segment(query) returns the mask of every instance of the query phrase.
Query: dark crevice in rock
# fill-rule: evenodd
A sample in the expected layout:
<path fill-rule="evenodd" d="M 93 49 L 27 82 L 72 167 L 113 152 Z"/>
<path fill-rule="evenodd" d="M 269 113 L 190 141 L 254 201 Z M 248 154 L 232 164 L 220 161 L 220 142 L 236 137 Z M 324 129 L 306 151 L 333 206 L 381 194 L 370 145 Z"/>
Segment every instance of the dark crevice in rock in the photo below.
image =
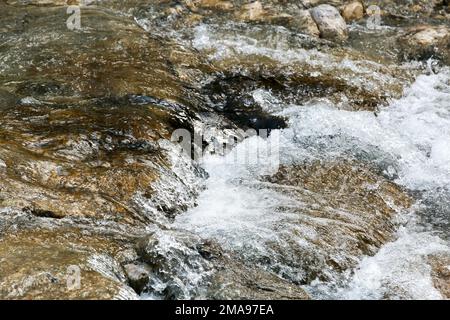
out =
<path fill-rule="evenodd" d="M 65 216 L 62 216 L 58 213 L 48 210 L 38 209 L 40 208 L 38 208 L 27 207 L 23 209 L 24 212 L 29 213 L 33 215 L 38 217 L 45 218 L 60 219 L 64 217 Z"/>

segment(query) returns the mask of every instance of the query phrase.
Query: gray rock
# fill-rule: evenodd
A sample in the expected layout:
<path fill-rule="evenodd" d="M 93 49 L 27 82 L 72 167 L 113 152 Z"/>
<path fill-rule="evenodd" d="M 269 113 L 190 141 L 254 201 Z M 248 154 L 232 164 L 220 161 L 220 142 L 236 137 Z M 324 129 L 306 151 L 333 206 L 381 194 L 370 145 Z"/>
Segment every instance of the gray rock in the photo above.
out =
<path fill-rule="evenodd" d="M 320 36 L 320 32 L 316 23 L 312 17 L 310 12 L 307 10 L 301 10 L 298 14 L 294 16 L 292 23 L 291 21 L 291 26 L 301 32 L 315 37 L 319 37 Z"/>
<path fill-rule="evenodd" d="M 138 260 L 140 258 L 139 257 L 135 249 L 131 248 L 128 248 L 121 251 L 116 254 L 115 258 L 119 263 L 123 265 L 132 263 Z"/>
<path fill-rule="evenodd" d="M 348 38 L 348 33 L 347 26 L 345 21 L 336 8 L 330 5 L 324 4 L 311 9 L 311 15 L 318 27 L 322 38 L 344 40 Z"/>
<path fill-rule="evenodd" d="M 208 288 L 208 293 L 207 297 L 213 299 L 228 299 L 261 300 L 268 300 L 272 299 L 281 300 L 308 300 L 309 296 L 301 287 L 281 278 L 273 273 L 266 271 L 261 268 L 250 268 L 234 260 L 226 259 L 221 269 L 214 273 Z"/>
<path fill-rule="evenodd" d="M 345 3 L 347 1 L 343 0 L 301 0 L 301 4 L 305 7 L 307 8 L 311 8 L 322 4 L 327 4 L 335 6 L 339 6 Z"/>

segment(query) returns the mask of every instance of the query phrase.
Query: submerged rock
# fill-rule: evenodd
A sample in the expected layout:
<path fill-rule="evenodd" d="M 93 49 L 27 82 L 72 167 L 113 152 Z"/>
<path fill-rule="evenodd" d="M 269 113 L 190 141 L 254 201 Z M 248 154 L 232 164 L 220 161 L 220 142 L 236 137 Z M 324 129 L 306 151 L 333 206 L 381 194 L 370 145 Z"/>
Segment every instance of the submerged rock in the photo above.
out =
<path fill-rule="evenodd" d="M 436 17 L 440 15 L 443 11 L 448 10 L 448 5 L 447 0 L 374 0 L 372 1 L 365 1 L 364 4 L 368 6 L 375 5 L 380 9 L 379 13 L 384 16 L 398 21 L 402 23 L 414 22 L 414 18 L 421 18 Z"/>
<path fill-rule="evenodd" d="M 277 275 L 259 268 L 250 268 L 241 263 L 229 259 L 220 264 L 220 269 L 213 274 L 208 287 L 207 298 L 211 299 L 256 300 L 305 300 L 309 299 L 308 294 L 300 287 L 281 278 Z"/>
<path fill-rule="evenodd" d="M 45 107 L 23 107 L 21 112 L 14 112 L 14 107 L 2 113 L 1 125 L 9 130 L 0 130 L 4 134 L 0 148 L 0 157 L 7 166 L 0 174 L 2 181 L 0 195 L 2 205 L 19 209 L 29 209 L 33 212 L 51 212 L 54 217 L 73 216 L 85 216 L 109 219 L 119 219 L 126 223 L 141 223 L 149 218 L 140 210 L 135 201 L 137 195 L 141 195 L 150 202 L 158 203 L 161 196 L 157 183 L 161 180 L 167 180 L 169 174 L 174 184 L 179 183 L 179 191 L 191 194 L 186 185 L 168 168 L 174 168 L 170 153 L 175 152 L 168 144 L 157 138 L 162 132 L 158 132 L 161 119 L 157 120 L 159 110 L 140 106 L 99 106 L 91 105 L 89 111 L 86 106 L 61 108 Z M 168 217 L 181 209 L 173 208 L 165 213 Z M 27 117 L 35 118 L 33 122 L 22 122 Z M 185 158 L 185 164 L 189 165 L 190 160 Z M 154 208 L 163 212 L 162 208 Z"/>
<path fill-rule="evenodd" d="M 2 77 L 2 85 L 9 94 L 1 94 L 0 105 L 1 118 L 0 159 L 8 166 L 1 173 L 0 202 L 3 207 L 29 210 L 37 215 L 44 214 L 51 217 L 77 216 L 120 221 L 133 224 L 154 222 L 156 213 L 169 218 L 193 205 L 196 174 L 202 174 L 192 167 L 193 171 L 184 170 L 193 180 L 187 184 L 181 172 L 175 173 L 176 162 L 189 168 L 190 159 L 179 157 L 175 147 L 169 142 L 172 132 L 179 128 L 190 128 L 195 115 L 194 110 L 201 110 L 203 104 L 193 89 L 187 88 L 186 83 L 198 79 L 187 71 L 190 62 L 200 63 L 193 52 L 151 37 L 131 20 L 111 13 L 100 7 L 87 7 L 83 9 L 83 29 L 72 31 L 58 21 L 65 21 L 64 11 L 57 8 L 42 8 L 38 6 L 14 7 L 2 8 L 9 29 L 3 36 L 8 44 L 0 50 Z M 21 30 L 20 24 L 13 17 L 25 13 L 29 18 L 27 29 Z M 172 184 L 170 196 L 161 186 L 161 181 Z M 183 67 L 175 69 L 172 64 L 180 59 L 184 61 Z M 172 196 L 179 200 L 170 206 L 164 204 Z M 30 43 L 29 50 L 21 50 L 26 43 Z"/>
<path fill-rule="evenodd" d="M 128 264 L 124 265 L 124 270 L 129 283 L 132 288 L 139 294 L 141 293 L 148 284 L 150 280 L 149 279 L 150 273 L 146 266 L 133 263 L 134 264 Z"/>
<path fill-rule="evenodd" d="M 224 0 L 201 0 L 197 1 L 186 1 L 187 6 L 192 10 L 195 10 L 195 6 L 206 8 L 210 8 L 222 10 L 229 10 L 233 8 L 234 7 L 232 2 Z"/>
<path fill-rule="evenodd" d="M 10 1 L 0 3 L 1 37 L 4 44 L 0 50 L 0 211 L 1 297 L 31 299 L 92 299 L 137 298 L 137 294 L 129 286 L 121 264 L 114 254 L 128 250 L 134 242 L 133 234 L 140 232 L 142 227 L 165 224 L 177 214 L 194 205 L 204 175 L 200 169 L 170 141 L 173 130 L 180 128 L 190 129 L 198 111 L 206 108 L 192 84 L 199 80 L 197 76 L 210 68 L 194 52 L 166 39 L 159 39 L 146 33 L 129 16 L 117 14 L 100 6 L 83 6 L 81 30 L 70 30 L 64 22 L 69 18 L 64 9 L 55 6 L 63 3 L 51 1 L 35 1 L 28 4 Z M 67 271 L 72 265 L 82 271 L 81 288 L 67 291 Z M 114 228 L 126 230 L 130 234 L 117 240 L 109 238 Z M 142 284 L 134 278 L 130 281 L 139 292 Z M 8 218 L 9 211 L 18 213 L 19 220 Z M 106 228 L 97 236 L 99 226 Z M 25 217 L 34 223 L 21 221 Z M 195 64 L 195 73 L 189 68 Z"/>

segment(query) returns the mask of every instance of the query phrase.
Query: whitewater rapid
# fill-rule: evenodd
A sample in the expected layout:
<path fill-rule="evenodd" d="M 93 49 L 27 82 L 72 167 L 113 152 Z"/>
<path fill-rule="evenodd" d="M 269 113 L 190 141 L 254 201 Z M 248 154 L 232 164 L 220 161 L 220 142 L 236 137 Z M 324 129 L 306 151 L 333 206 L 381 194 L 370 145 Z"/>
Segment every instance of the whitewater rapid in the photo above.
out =
<path fill-rule="evenodd" d="M 356 112 L 339 109 L 329 100 L 323 99 L 308 102 L 303 105 L 283 104 L 270 91 L 259 89 L 252 92 L 253 97 L 267 112 L 287 117 L 290 123 L 287 129 L 273 131 L 268 139 L 253 137 L 242 142 L 228 156 L 210 155 L 203 159 L 203 166 L 209 175 L 205 191 L 200 195 L 197 206 L 177 218 L 174 225 L 194 232 L 206 238 L 215 239 L 227 249 L 239 253 L 247 259 L 260 260 L 268 256 L 277 262 L 277 252 L 268 243 L 277 243 L 282 245 L 284 229 L 298 228 L 302 234 L 315 233 L 301 226 L 289 225 L 289 214 L 276 211 L 277 207 L 300 206 L 299 202 L 283 194 L 282 190 L 254 187 L 262 183 L 257 177 L 276 172 L 277 166 L 315 160 L 330 160 L 342 157 L 359 158 L 374 163 L 383 170 L 383 174 L 408 190 L 420 193 L 419 201 L 411 208 L 410 212 L 400 217 L 401 226 L 397 233 L 396 240 L 383 246 L 374 257 L 362 257 L 357 268 L 347 271 L 335 283 L 323 283 L 318 280 L 304 287 L 312 296 L 318 298 L 359 299 L 381 299 L 385 297 L 409 299 L 438 299 L 442 296 L 433 286 L 430 267 L 427 262 L 428 255 L 439 252 L 450 252 L 449 231 L 445 224 L 450 215 L 446 205 L 450 175 L 450 77 L 450 70 L 445 68 L 436 74 L 423 72 L 409 88 L 405 90 L 402 98 L 391 101 L 376 113 L 365 111 Z M 254 53 L 273 56 L 283 62 L 290 59 L 305 59 L 304 53 L 270 49 L 262 50 L 254 44 L 242 43 L 242 39 L 213 41 L 205 30 L 200 29 L 195 43 L 199 49 L 215 47 L 219 49 L 213 58 L 222 59 L 224 55 Z M 254 152 L 248 150 L 258 150 L 258 163 L 235 163 L 236 155 Z M 299 271 L 281 263 L 276 269 L 294 279 Z M 352 64 L 340 62 L 339 67 L 360 73 L 369 72 Z M 436 206 L 436 201 L 443 201 L 439 213 L 427 206 L 427 199 Z M 433 215 L 438 216 L 443 220 L 433 225 Z M 439 200 L 433 199 L 437 193 L 443 195 Z M 302 245 L 300 236 L 296 241 Z"/>

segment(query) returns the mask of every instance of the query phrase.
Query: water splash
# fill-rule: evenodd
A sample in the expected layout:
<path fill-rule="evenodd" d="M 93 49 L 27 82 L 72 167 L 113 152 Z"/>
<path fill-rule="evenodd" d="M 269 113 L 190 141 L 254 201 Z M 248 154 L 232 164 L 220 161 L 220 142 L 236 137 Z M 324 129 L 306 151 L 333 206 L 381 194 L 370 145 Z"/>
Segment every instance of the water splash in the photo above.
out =
<path fill-rule="evenodd" d="M 324 99 L 303 105 L 283 105 L 268 91 L 258 90 L 253 93 L 254 97 L 265 109 L 275 114 L 289 117 L 289 128 L 279 131 L 279 158 L 282 165 L 314 160 L 331 160 L 346 157 L 371 161 L 381 168 L 385 175 L 412 191 L 420 191 L 424 200 L 437 189 L 448 186 L 450 178 L 450 150 L 448 144 L 450 137 L 450 70 L 444 69 L 439 74 L 421 75 L 412 86 L 405 91 L 403 98 L 393 101 L 377 113 L 339 110 L 329 101 Z M 261 185 L 257 169 L 250 166 L 229 166 L 226 157 L 210 156 L 205 162 L 205 169 L 210 175 L 205 192 L 200 195 L 199 206 L 178 217 L 176 225 L 189 229 L 202 236 L 216 239 L 228 249 L 242 253 L 250 261 L 269 260 L 272 265 L 281 264 L 284 269 L 282 273 L 293 279 L 302 279 L 301 270 L 296 270 L 294 266 L 280 262 L 279 251 L 273 250 L 269 243 L 276 243 L 283 247 L 287 233 L 291 238 L 293 233 L 287 231 L 297 227 L 299 236 L 294 239 L 300 246 L 308 246 L 308 239 L 315 238 L 314 229 L 308 230 L 306 226 L 290 224 L 289 212 L 281 213 L 275 210 L 280 206 L 303 206 L 279 190 L 256 187 Z M 369 299 L 396 298 L 416 299 L 441 298 L 439 292 L 433 287 L 427 256 L 436 252 L 449 251 L 449 244 L 444 241 L 445 234 L 424 230 L 423 222 L 419 221 L 402 227 L 397 236 L 397 240 L 384 246 L 375 256 L 363 258 L 355 271 L 347 270 L 346 279 L 332 283 L 313 282 L 309 289 L 313 296 L 321 297 Z M 414 207 L 407 220 L 417 220 Z M 270 165 L 270 158 L 260 162 Z M 257 140 L 249 140 L 250 145 Z M 427 211 L 426 205 L 420 208 Z"/>

